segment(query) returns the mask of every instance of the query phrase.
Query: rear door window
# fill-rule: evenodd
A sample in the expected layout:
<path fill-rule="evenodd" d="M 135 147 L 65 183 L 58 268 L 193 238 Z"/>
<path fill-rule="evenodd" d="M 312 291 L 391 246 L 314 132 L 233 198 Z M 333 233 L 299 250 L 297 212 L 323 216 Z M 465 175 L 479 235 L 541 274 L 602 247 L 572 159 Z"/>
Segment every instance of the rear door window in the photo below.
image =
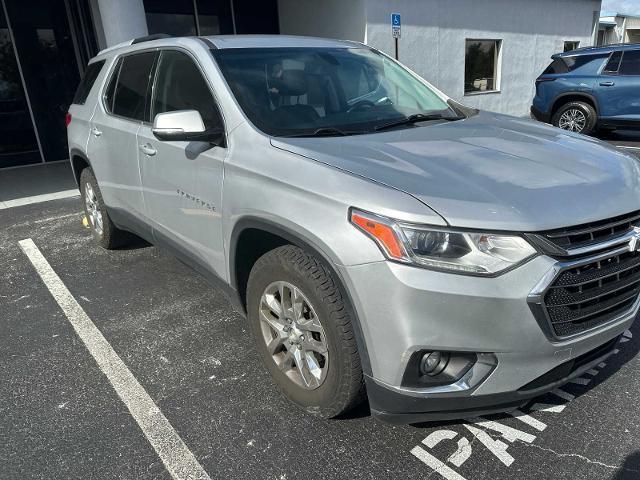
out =
<path fill-rule="evenodd" d="M 122 58 L 118 59 L 115 68 L 114 66 L 113 72 L 108 85 L 104 93 L 104 102 L 106 109 L 109 113 L 113 113 L 113 107 L 115 94 L 115 90 L 118 79 L 119 74 L 122 63 Z"/>
<path fill-rule="evenodd" d="M 146 101 L 150 78 L 156 56 L 156 52 L 145 52 L 138 54 L 126 55 L 122 60 L 122 64 L 115 89 L 115 96 L 113 106 L 113 113 L 133 120 L 141 121 L 145 120 Z"/>
<path fill-rule="evenodd" d="M 622 51 L 614 51 L 611 55 L 602 73 L 609 74 L 617 74 L 622 56 Z"/>
<path fill-rule="evenodd" d="M 619 71 L 620 75 L 640 75 L 640 50 L 626 50 L 623 55 Z"/>
<path fill-rule="evenodd" d="M 105 63 L 105 61 L 103 60 L 92 63 L 88 65 L 84 76 L 77 89 L 72 102 L 73 104 L 84 105 L 91 90 Z"/>

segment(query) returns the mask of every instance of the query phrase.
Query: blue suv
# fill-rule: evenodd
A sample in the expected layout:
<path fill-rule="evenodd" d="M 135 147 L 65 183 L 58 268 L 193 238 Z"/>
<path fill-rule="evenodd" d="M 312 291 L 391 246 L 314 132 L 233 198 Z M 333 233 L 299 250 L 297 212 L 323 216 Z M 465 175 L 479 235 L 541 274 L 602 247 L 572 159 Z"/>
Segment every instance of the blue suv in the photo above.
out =
<path fill-rule="evenodd" d="M 589 135 L 595 130 L 611 130 L 624 127 L 640 127 L 640 44 L 621 44 L 596 47 L 588 47 L 553 55 L 553 61 L 536 80 L 536 93 L 531 110 L 532 116 L 536 119 L 564 129 Z"/>

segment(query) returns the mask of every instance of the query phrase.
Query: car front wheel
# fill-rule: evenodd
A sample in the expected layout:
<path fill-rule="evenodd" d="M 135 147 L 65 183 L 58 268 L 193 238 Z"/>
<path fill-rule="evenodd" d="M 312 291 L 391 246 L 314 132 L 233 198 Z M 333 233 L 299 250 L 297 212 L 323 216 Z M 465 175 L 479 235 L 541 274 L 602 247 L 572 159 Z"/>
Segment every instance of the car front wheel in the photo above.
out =
<path fill-rule="evenodd" d="M 553 125 L 562 129 L 587 135 L 593 132 L 596 126 L 597 116 L 595 109 L 589 103 L 578 101 L 573 101 L 561 106 L 553 116 L 552 121 Z"/>
<path fill-rule="evenodd" d="M 347 303 L 330 271 L 314 257 L 296 246 L 287 245 L 268 252 L 259 259 L 252 268 L 248 282 L 247 297 L 248 316 L 259 354 L 280 391 L 291 401 L 313 415 L 328 418 L 337 416 L 349 410 L 361 402 L 365 395 L 363 375 Z"/>

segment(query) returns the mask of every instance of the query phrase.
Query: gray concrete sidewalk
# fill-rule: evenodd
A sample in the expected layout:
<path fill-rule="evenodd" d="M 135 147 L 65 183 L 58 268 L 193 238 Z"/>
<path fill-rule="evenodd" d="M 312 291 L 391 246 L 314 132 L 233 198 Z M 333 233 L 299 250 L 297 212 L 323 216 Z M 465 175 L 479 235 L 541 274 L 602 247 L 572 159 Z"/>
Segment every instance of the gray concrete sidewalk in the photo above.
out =
<path fill-rule="evenodd" d="M 0 170 L 0 209 L 72 196 L 79 194 L 73 176 L 70 163 L 67 161 L 63 162 L 46 163 Z"/>

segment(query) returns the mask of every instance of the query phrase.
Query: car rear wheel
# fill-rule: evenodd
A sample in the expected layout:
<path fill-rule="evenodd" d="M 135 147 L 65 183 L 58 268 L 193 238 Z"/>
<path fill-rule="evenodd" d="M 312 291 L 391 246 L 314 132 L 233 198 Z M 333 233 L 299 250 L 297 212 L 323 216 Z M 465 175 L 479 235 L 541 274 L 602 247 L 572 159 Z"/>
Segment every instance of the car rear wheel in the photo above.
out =
<path fill-rule="evenodd" d="M 553 125 L 562 129 L 587 135 L 593 132 L 596 126 L 597 116 L 595 109 L 588 103 L 580 101 L 575 101 L 566 103 L 559 108 L 553 116 L 552 121 Z"/>
<path fill-rule="evenodd" d="M 252 268 L 248 282 L 247 297 L 248 316 L 259 354 L 280 391 L 291 401 L 313 415 L 331 418 L 346 412 L 361 402 L 365 396 L 363 375 L 347 304 L 331 273 L 315 258 L 298 247 L 287 245 L 268 252 L 259 259 Z"/>
<path fill-rule="evenodd" d="M 121 246 L 127 243 L 130 238 L 128 233 L 118 229 L 111 220 L 106 209 L 96 178 L 91 168 L 86 168 L 81 172 L 80 179 L 80 186 L 83 208 L 90 229 L 95 240 L 105 249 L 113 249 Z"/>

